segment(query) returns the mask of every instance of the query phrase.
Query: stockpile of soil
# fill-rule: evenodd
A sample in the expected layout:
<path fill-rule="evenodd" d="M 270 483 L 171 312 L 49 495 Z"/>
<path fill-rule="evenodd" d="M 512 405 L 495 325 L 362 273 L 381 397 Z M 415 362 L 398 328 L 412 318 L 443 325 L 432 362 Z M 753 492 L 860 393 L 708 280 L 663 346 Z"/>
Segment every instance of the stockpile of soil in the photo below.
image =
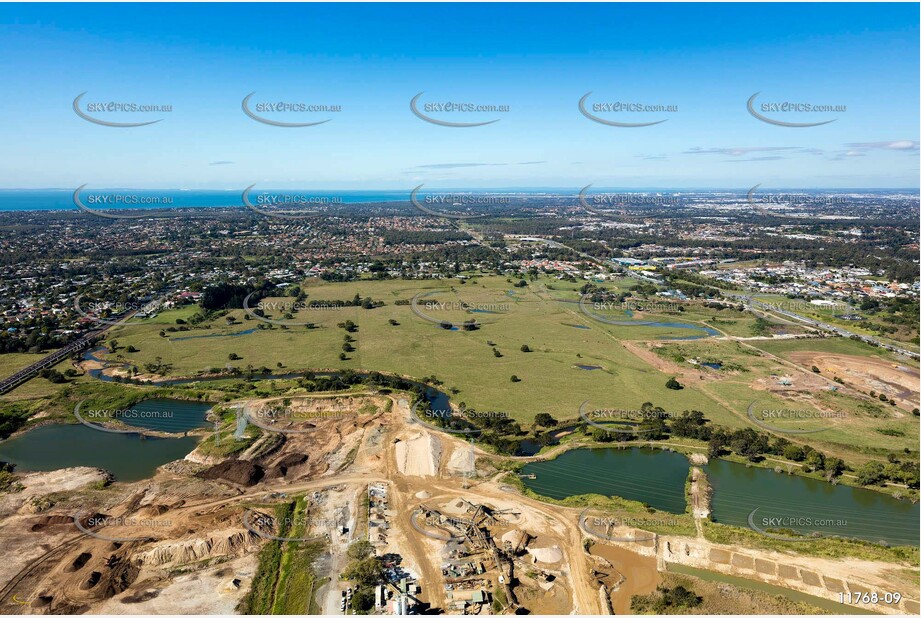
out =
<path fill-rule="evenodd" d="M 282 476 L 287 475 L 288 469 L 302 464 L 306 463 L 308 459 L 308 455 L 300 453 L 295 453 L 285 456 L 278 464 L 278 469 Z"/>
<path fill-rule="evenodd" d="M 301 453 L 293 453 L 283 456 L 274 463 L 270 463 L 263 460 L 266 469 L 265 478 L 267 480 L 281 478 L 287 478 L 289 471 L 308 462 L 308 455 Z"/>
<path fill-rule="evenodd" d="M 202 471 L 197 474 L 200 478 L 211 480 L 221 480 L 228 481 L 241 486 L 248 487 L 255 485 L 265 476 L 265 472 L 262 467 L 249 461 L 237 460 L 225 461 Z"/>

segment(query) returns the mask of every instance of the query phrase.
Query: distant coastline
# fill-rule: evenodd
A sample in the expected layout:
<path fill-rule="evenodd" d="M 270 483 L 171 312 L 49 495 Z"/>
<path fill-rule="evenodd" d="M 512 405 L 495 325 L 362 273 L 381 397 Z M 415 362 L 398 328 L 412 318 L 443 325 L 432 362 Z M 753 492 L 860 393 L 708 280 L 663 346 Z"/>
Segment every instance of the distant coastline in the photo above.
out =
<path fill-rule="evenodd" d="M 168 203 L 108 204 L 93 204 L 94 208 L 106 210 L 167 209 L 196 208 L 245 208 L 241 198 L 241 190 L 183 190 L 85 189 L 85 193 L 90 195 L 111 194 L 155 198 Z M 57 211 L 79 211 L 73 200 L 73 189 L 0 189 L 0 212 Z M 319 197 L 335 199 L 341 204 L 409 202 L 409 191 L 317 191 L 310 194 Z M 308 193 L 304 189 L 298 193 Z"/>
<path fill-rule="evenodd" d="M 92 207 L 101 210 L 173 209 L 196 208 L 244 208 L 240 190 L 129 189 L 117 188 L 86 188 L 83 195 L 129 195 L 141 198 L 155 198 L 159 203 L 108 204 L 98 203 Z M 0 189 L 0 212 L 63 211 L 79 211 L 73 200 L 74 189 L 54 188 L 50 189 Z M 329 200 L 333 205 L 405 203 L 410 202 L 410 190 L 339 190 L 275 189 L 268 187 L 263 192 L 299 194 Z M 432 187 L 432 193 L 457 193 L 504 195 L 525 198 L 576 198 L 579 189 L 567 188 L 547 188 L 457 189 Z M 879 195 L 918 195 L 919 189 L 906 188 L 792 189 L 777 188 L 764 193 L 791 192 L 856 196 Z M 712 194 L 716 195 L 745 194 L 743 189 L 700 189 L 614 188 L 597 187 L 592 190 L 631 194 L 677 194 L 687 196 Z"/>

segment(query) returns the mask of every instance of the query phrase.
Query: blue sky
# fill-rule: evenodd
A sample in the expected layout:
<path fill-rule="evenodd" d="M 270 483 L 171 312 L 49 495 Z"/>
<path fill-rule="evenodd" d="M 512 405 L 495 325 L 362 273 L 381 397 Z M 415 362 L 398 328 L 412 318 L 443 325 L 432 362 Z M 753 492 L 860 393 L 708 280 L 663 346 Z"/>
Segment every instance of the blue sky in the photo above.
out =
<path fill-rule="evenodd" d="M 0 188 L 95 187 L 240 189 L 255 183 L 268 188 L 402 189 L 420 185 L 457 188 L 552 187 L 746 188 L 758 183 L 767 188 L 917 187 L 919 174 L 919 6 L 915 4 L 841 4 L 454 4 L 240 5 L 0 4 L 0 68 L 6 96 L 0 97 Z M 85 91 L 84 103 L 113 101 L 172 105 L 171 113 L 96 115 L 100 119 L 128 122 L 163 118 L 158 124 L 132 128 L 106 128 L 79 118 L 72 109 L 73 99 Z M 485 127 L 449 128 L 423 121 L 410 113 L 409 100 L 421 91 L 421 103 L 446 101 L 509 106 L 506 113 L 429 114 L 436 119 L 465 122 L 502 119 Z M 333 119 L 315 127 L 281 128 L 256 122 L 241 112 L 242 97 L 256 91 L 253 101 L 340 105 L 340 113 L 266 113 L 262 116 L 289 123 Z M 792 128 L 761 122 L 748 113 L 745 102 L 757 91 L 759 103 L 791 101 L 846 106 L 845 112 L 763 114 L 791 122 L 836 121 L 818 127 Z M 599 117 L 620 122 L 668 121 L 642 128 L 613 127 L 591 121 L 578 111 L 579 98 L 592 91 L 588 104 L 625 101 L 678 107 L 671 113 L 596 113 Z"/>

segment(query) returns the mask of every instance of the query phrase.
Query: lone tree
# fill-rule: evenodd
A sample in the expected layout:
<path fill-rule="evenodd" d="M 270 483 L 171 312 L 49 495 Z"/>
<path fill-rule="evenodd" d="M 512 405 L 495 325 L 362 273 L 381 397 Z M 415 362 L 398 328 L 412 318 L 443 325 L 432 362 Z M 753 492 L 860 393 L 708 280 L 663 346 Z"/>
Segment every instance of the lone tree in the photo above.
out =
<path fill-rule="evenodd" d="M 552 417 L 549 413 L 542 412 L 535 415 L 535 424 L 545 427 L 554 427 L 558 425 L 558 421 Z"/>
<path fill-rule="evenodd" d="M 681 390 L 683 387 L 676 379 L 675 377 L 670 377 L 665 385 L 667 389 L 677 390 Z"/>
<path fill-rule="evenodd" d="M 530 347 L 526 344 L 523 344 L 521 347 L 521 351 L 527 353 L 532 351 Z"/>

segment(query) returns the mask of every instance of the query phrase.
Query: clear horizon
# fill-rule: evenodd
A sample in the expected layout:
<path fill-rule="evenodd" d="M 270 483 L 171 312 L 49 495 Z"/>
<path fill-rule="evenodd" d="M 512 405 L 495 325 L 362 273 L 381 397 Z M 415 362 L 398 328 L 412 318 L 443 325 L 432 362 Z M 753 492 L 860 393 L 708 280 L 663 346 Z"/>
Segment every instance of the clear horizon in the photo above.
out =
<path fill-rule="evenodd" d="M 155 189 L 228 190 L 252 184 L 276 187 L 336 186 L 344 190 L 401 190 L 424 182 L 429 187 L 617 186 L 625 188 L 802 187 L 887 189 L 919 185 L 919 6 L 910 4 L 788 4 L 782 12 L 763 4 L 716 5 L 618 4 L 533 5 L 526 14 L 507 4 L 275 5 L 272 11 L 232 4 L 179 5 L 9 4 L 0 5 L 0 63 L 9 95 L 0 104 L 7 147 L 0 156 L 0 187 L 32 189 L 92 185 Z M 154 112 L 107 112 L 108 104 L 169 106 Z M 489 111 L 443 113 L 439 104 L 489 105 Z M 822 112 L 784 112 L 773 106 L 792 104 L 828 105 Z M 272 104 L 325 106 L 323 111 L 273 111 Z M 652 105 L 656 111 L 611 111 L 609 104 Z M 108 123 L 155 123 L 130 127 L 104 126 Z M 485 125 L 470 127 L 438 126 L 449 122 Z M 790 128 L 779 121 L 815 125 Z M 651 126 L 605 126 L 611 122 Z M 316 126 L 279 127 L 292 122 Z"/>

